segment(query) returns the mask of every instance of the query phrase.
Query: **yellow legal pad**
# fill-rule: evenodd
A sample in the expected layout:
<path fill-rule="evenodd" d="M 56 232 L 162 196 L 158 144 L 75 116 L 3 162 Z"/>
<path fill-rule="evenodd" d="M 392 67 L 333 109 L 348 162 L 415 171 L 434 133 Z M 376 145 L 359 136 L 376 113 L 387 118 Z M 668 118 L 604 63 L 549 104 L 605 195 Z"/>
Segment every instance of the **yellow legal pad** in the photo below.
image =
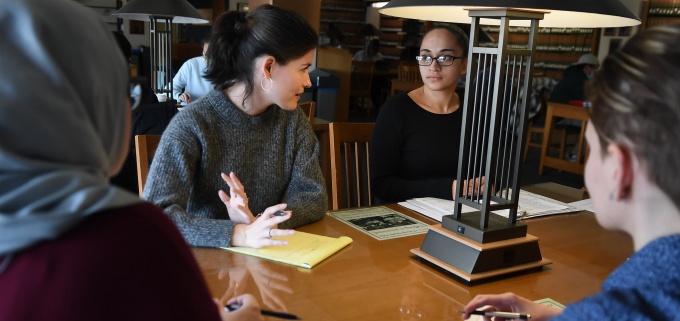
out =
<path fill-rule="evenodd" d="M 287 240 L 289 245 L 265 247 L 258 249 L 243 247 L 236 247 L 222 248 L 231 251 L 241 253 L 309 269 L 319 263 L 354 241 L 350 237 L 343 236 L 335 238 L 296 231 L 294 235 L 274 237 L 274 239 Z"/>

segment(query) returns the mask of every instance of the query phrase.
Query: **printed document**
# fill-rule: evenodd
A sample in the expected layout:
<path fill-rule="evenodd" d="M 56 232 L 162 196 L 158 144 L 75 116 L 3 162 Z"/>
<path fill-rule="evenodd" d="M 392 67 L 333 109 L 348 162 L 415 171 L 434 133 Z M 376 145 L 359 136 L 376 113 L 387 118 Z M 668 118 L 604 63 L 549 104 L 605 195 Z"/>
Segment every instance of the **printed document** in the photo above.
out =
<path fill-rule="evenodd" d="M 429 225 L 386 207 L 380 207 L 375 207 L 329 212 L 329 215 L 379 240 L 383 240 L 428 233 Z"/>
<path fill-rule="evenodd" d="M 580 211 L 580 209 L 550 198 L 526 191 L 520 189 L 517 219 L 524 219 L 542 216 Z M 455 203 L 453 200 L 447 200 L 429 197 L 424 198 L 417 198 L 398 203 L 400 205 L 420 213 L 433 219 L 441 222 L 443 215 L 454 215 Z M 462 208 L 462 213 L 468 213 L 477 210 L 464 204 Z M 506 217 L 509 215 L 509 210 L 503 210 L 499 211 L 493 211 L 493 213 Z"/>

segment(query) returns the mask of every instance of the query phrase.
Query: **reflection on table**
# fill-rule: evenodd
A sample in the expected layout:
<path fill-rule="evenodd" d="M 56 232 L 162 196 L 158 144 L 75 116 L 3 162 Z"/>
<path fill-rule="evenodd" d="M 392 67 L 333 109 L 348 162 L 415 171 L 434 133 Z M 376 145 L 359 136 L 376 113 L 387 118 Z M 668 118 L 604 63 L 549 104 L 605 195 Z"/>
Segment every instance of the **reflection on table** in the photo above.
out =
<path fill-rule="evenodd" d="M 421 246 L 424 235 L 379 241 L 331 217 L 298 230 L 334 237 L 345 235 L 353 238 L 354 242 L 311 270 L 304 269 L 217 249 L 195 248 L 194 252 L 213 295 L 224 300 L 235 294 L 250 293 L 257 297 L 264 308 L 287 311 L 307 320 L 462 320 L 457 311 L 477 294 L 512 291 L 534 300 L 549 297 L 564 304 L 572 303 L 584 297 L 598 292 L 602 282 L 610 272 L 632 254 L 632 242 L 626 234 L 602 230 L 591 212 L 580 212 L 526 220 L 530 233 L 540 238 L 541 254 L 554 262 L 540 271 L 522 273 L 490 280 L 484 283 L 468 286 L 446 273 L 416 259 L 408 250 Z M 550 183 L 525 188 L 530 191 L 567 202 L 581 199 L 582 191 Z M 435 222 L 397 205 L 388 205 L 393 209 L 430 224 Z"/>

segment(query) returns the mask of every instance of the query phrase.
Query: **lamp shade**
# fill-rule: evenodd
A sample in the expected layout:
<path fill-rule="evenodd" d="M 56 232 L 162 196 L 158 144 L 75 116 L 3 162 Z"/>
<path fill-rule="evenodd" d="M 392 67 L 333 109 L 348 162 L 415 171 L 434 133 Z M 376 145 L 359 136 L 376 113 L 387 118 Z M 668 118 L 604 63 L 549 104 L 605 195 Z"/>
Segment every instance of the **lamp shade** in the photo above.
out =
<path fill-rule="evenodd" d="M 378 11 L 382 14 L 398 17 L 422 20 L 463 23 L 469 23 L 471 19 L 467 9 L 501 8 L 510 8 L 536 10 L 546 12 L 544 19 L 540 23 L 540 27 L 569 27 L 592 28 L 633 26 L 640 24 L 640 19 L 618 0 L 393 0 Z M 499 20 L 493 19 L 481 19 L 481 24 L 499 25 Z M 528 20 L 514 20 L 509 24 L 520 26 L 528 26 Z"/>
<path fill-rule="evenodd" d="M 208 22 L 188 1 L 184 0 L 135 0 L 130 2 L 118 10 L 113 15 L 123 19 L 149 21 L 149 16 L 171 18 L 173 23 L 190 23 L 199 24 Z"/>

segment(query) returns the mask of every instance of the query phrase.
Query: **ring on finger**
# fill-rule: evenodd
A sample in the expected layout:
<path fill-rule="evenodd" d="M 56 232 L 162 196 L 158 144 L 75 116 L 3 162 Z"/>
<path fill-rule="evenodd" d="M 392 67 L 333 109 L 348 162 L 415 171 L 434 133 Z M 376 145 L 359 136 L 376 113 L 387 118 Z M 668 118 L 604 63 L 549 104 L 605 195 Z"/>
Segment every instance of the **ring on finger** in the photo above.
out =
<path fill-rule="evenodd" d="M 268 232 L 269 238 L 272 238 L 272 233 L 271 235 L 272 228 L 270 228 Z"/>

